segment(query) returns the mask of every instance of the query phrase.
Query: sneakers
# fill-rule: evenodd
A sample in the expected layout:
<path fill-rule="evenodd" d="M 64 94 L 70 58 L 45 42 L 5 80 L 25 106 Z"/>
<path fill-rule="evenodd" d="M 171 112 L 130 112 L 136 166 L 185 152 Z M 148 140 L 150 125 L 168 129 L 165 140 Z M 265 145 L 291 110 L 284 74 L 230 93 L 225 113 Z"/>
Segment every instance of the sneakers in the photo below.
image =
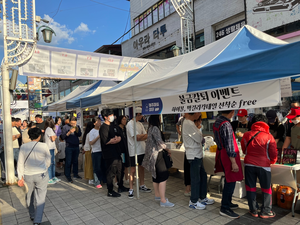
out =
<path fill-rule="evenodd" d="M 230 208 L 231 210 L 239 208 L 239 206 L 240 205 L 231 203 L 230 206 Z"/>
<path fill-rule="evenodd" d="M 89 185 L 93 185 L 94 184 L 94 180 L 89 180 L 88 183 Z"/>
<path fill-rule="evenodd" d="M 153 191 L 145 186 L 147 185 L 141 185 L 143 186 L 140 186 L 139 190 L 143 192 L 151 193 L 149 192 Z"/>
<path fill-rule="evenodd" d="M 261 212 L 259 216 L 261 216 L 259 217 L 265 219 L 268 218 L 272 218 L 276 216 L 275 212 L 271 211 L 269 213 L 263 212 Z"/>
<path fill-rule="evenodd" d="M 54 176 L 53 181 L 58 182 L 62 180 L 60 178 L 59 180 L 56 176 L 55 178 Z"/>
<path fill-rule="evenodd" d="M 131 198 L 132 199 L 134 195 L 134 190 L 132 189 L 129 190 L 128 198 Z"/>
<path fill-rule="evenodd" d="M 128 192 L 129 190 L 129 188 L 127 188 L 123 186 L 124 187 L 119 187 L 118 189 L 118 193 L 124 192 Z"/>
<path fill-rule="evenodd" d="M 238 219 L 240 216 L 239 215 L 235 213 L 230 209 L 226 210 L 228 209 L 221 209 L 219 213 L 220 213 L 221 216 L 223 216 L 233 219 Z"/>
<path fill-rule="evenodd" d="M 48 184 L 57 184 L 55 183 L 57 182 L 52 179 L 51 178 L 48 182 Z"/>
<path fill-rule="evenodd" d="M 160 206 L 163 207 L 174 207 L 175 204 L 172 203 L 168 201 L 168 200 L 167 198 L 165 203 L 160 202 Z"/>
<path fill-rule="evenodd" d="M 204 205 L 209 205 L 214 204 L 215 200 L 214 202 L 214 199 L 210 199 L 206 198 L 201 200 L 200 198 L 199 201 L 200 203 Z"/>
<path fill-rule="evenodd" d="M 249 211 L 249 212 L 251 215 L 252 216 L 257 218 L 258 217 L 258 213 L 255 209 L 255 211 Z"/>
<path fill-rule="evenodd" d="M 102 187 L 102 185 L 100 184 L 96 186 L 97 189 L 101 189 Z"/>
<path fill-rule="evenodd" d="M 122 195 L 118 193 L 112 190 L 113 191 L 108 191 L 108 192 L 107 196 L 110 197 L 119 197 Z"/>
<path fill-rule="evenodd" d="M 73 180 L 72 179 L 67 177 L 67 181 L 70 183 L 73 183 Z"/>
<path fill-rule="evenodd" d="M 75 179 L 82 179 L 82 176 L 81 178 L 78 174 L 77 176 L 72 177 Z"/>
<path fill-rule="evenodd" d="M 184 196 L 189 197 L 191 196 L 191 192 L 184 192 Z"/>
<path fill-rule="evenodd" d="M 190 200 L 189 202 L 189 206 L 190 208 L 203 210 L 206 209 L 206 206 L 202 204 L 198 201 L 196 202 L 198 203 L 192 203 Z"/>

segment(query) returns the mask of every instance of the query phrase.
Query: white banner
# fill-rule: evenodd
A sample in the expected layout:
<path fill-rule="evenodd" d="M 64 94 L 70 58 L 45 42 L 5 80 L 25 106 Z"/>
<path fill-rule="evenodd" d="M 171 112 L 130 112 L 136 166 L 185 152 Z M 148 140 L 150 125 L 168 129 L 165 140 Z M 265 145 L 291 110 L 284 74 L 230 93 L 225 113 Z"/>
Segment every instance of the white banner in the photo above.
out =
<path fill-rule="evenodd" d="M 281 91 L 281 97 L 288 97 L 292 96 L 292 91 L 291 78 L 282 78 L 284 79 L 280 79 Z"/>
<path fill-rule="evenodd" d="M 152 99 L 142 101 L 143 114 L 173 114 L 177 113 L 200 112 L 219 111 L 231 109 L 235 110 L 243 108 L 256 108 L 274 106 L 278 104 L 281 100 L 280 87 L 280 80 L 275 81 L 270 81 L 224 88 L 217 89 L 206 91 L 193 92 L 175 96 Z"/>
<path fill-rule="evenodd" d="M 286 1 L 276 0 L 269 1 L 253 0 L 246 0 L 246 4 L 247 14 L 246 12 L 247 20 L 247 24 L 256 28 L 262 31 L 265 31 L 273 28 L 282 26 L 289 23 L 299 20 L 300 6 L 300 0 L 290 0 Z"/>
<path fill-rule="evenodd" d="M 83 111 L 79 108 L 76 109 L 77 124 L 82 130 L 83 128 Z"/>
<path fill-rule="evenodd" d="M 9 108 L 14 109 L 28 109 L 28 100 L 26 100 L 20 101 L 22 100 L 18 101 L 11 102 L 11 107 Z"/>
<path fill-rule="evenodd" d="M 39 45 L 36 49 L 30 61 L 22 67 L 19 68 L 20 75 L 40 77 L 66 78 L 69 79 L 83 79 L 106 80 L 115 80 L 122 81 L 126 79 L 137 72 L 147 64 L 145 63 L 154 61 L 154 59 L 145 59 L 128 57 L 88 52 Z"/>

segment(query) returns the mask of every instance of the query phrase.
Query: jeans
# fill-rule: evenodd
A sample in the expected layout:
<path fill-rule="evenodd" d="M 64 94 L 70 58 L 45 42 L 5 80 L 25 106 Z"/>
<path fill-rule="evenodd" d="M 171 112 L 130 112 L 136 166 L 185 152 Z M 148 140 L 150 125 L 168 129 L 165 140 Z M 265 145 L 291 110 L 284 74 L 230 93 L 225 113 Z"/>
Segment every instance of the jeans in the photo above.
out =
<path fill-rule="evenodd" d="M 42 221 L 43 213 L 45 204 L 45 200 L 47 192 L 47 187 L 49 179 L 47 172 L 46 173 L 31 175 L 24 175 L 24 180 L 26 183 L 28 187 L 28 192 L 25 197 L 26 197 L 26 201 L 29 211 L 30 217 L 34 219 L 34 223 L 41 223 Z"/>
<path fill-rule="evenodd" d="M 19 154 L 20 149 L 18 148 L 13 148 L 14 161 L 15 171 L 16 176 L 17 174 L 17 165 Z"/>
<path fill-rule="evenodd" d="M 205 199 L 207 194 L 207 175 L 204 168 L 203 163 L 203 158 L 199 159 L 200 158 L 194 158 L 194 160 L 188 160 L 190 165 L 191 186 L 191 195 L 190 199 L 192 203 L 196 203 L 199 199 Z"/>
<path fill-rule="evenodd" d="M 48 168 L 49 179 L 51 180 L 52 179 L 55 177 L 55 160 L 54 149 L 50 149 L 51 161 L 51 163 L 49 167 Z"/>
<path fill-rule="evenodd" d="M 221 209 L 228 210 L 230 209 L 230 205 L 232 201 L 232 196 L 235 188 L 236 182 L 226 182 L 226 176 L 224 182 L 224 187 L 222 197 L 221 205 Z"/>
<path fill-rule="evenodd" d="M 93 152 L 92 155 L 92 161 L 93 167 L 93 171 L 96 176 L 94 176 L 94 185 L 96 186 L 100 184 L 102 180 L 103 183 L 103 174 L 101 162 L 102 162 L 102 152 Z"/>
<path fill-rule="evenodd" d="M 65 176 L 69 179 L 71 179 L 71 168 L 73 164 L 73 174 L 75 177 L 78 176 L 78 163 L 79 151 L 79 147 L 66 147 L 65 152 Z"/>
<path fill-rule="evenodd" d="M 272 210 L 272 198 L 271 177 L 271 172 L 266 170 L 263 168 L 256 167 L 252 166 L 245 166 L 245 180 L 247 195 L 248 203 L 250 211 L 254 211 L 259 209 L 258 204 L 256 200 L 256 186 L 257 179 L 258 177 L 259 181 L 261 187 L 262 195 L 262 201 L 261 212 L 270 213 Z"/>

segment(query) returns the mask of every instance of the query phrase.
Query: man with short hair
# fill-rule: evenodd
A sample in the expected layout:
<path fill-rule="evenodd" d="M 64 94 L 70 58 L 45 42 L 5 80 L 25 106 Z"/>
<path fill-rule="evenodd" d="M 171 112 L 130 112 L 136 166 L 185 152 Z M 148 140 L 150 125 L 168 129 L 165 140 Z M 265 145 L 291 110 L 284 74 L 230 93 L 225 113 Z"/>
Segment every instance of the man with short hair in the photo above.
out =
<path fill-rule="evenodd" d="M 45 121 L 43 121 L 42 115 L 38 114 L 35 116 L 36 123 L 36 127 L 40 129 L 42 132 L 41 138 L 40 138 L 39 142 L 44 142 L 44 133 L 45 125 Z"/>
<path fill-rule="evenodd" d="M 185 147 L 186 157 L 190 166 L 191 188 L 191 194 L 189 204 L 190 208 L 202 210 L 206 208 L 206 206 L 214 203 L 214 199 L 207 199 L 207 175 L 203 163 L 203 150 L 202 143 L 203 137 L 199 129 L 195 125 L 194 121 L 198 120 L 202 113 L 186 113 L 185 118 L 182 124 L 182 134 L 183 142 Z"/>
<path fill-rule="evenodd" d="M 113 110 L 109 109 L 103 109 L 101 112 L 102 117 L 105 121 L 101 126 L 99 132 L 100 137 L 101 141 L 102 154 L 105 161 L 107 169 L 106 173 L 107 177 L 107 186 L 108 192 L 107 197 L 120 197 L 121 195 L 113 190 L 113 181 L 116 176 L 118 181 L 120 180 L 122 168 L 121 151 L 119 147 L 119 143 L 121 140 L 120 134 L 119 134 L 118 130 L 114 124 L 114 115 Z"/>
<path fill-rule="evenodd" d="M 136 108 L 136 135 L 137 141 L 136 145 L 137 151 L 137 155 L 138 171 L 140 179 L 140 191 L 145 192 L 151 192 L 151 189 L 147 188 L 144 182 L 144 167 L 141 166 L 145 155 L 145 148 L 146 146 L 145 141 L 148 137 L 144 127 L 142 123 L 140 122 L 139 122 L 143 117 L 141 108 Z M 135 162 L 135 151 L 134 130 L 134 119 L 130 120 L 126 126 L 127 135 L 128 143 L 128 150 L 130 158 L 130 166 L 131 164 L 130 173 L 130 179 L 129 177 L 130 188 L 128 196 L 129 198 L 133 198 L 134 194 L 133 186 L 133 182 L 136 171 Z"/>
<path fill-rule="evenodd" d="M 236 181 L 240 181 L 243 180 L 243 174 L 240 159 L 239 151 L 233 130 L 230 121 L 234 115 L 234 110 L 228 110 L 224 111 L 221 111 L 219 116 L 213 126 L 214 135 L 218 148 L 216 155 L 215 173 L 220 172 L 224 172 L 225 174 L 224 187 L 222 197 L 221 207 L 220 211 L 220 215 L 233 219 L 239 218 L 239 215 L 233 212 L 232 209 L 238 208 L 238 205 L 232 203 L 232 197 L 235 187 Z"/>
<path fill-rule="evenodd" d="M 19 147 L 21 147 L 22 143 L 22 129 L 21 131 L 22 122 L 20 118 L 15 118 L 15 126 L 19 132 L 20 133 L 20 137 L 18 139 Z"/>
<path fill-rule="evenodd" d="M 18 139 L 21 135 L 19 131 L 17 130 L 16 125 L 16 118 L 12 117 L 12 135 L 13 145 L 13 149 L 14 161 L 15 169 L 17 168 L 17 164 L 19 155 L 19 148 L 20 148 L 19 144 Z"/>
<path fill-rule="evenodd" d="M 71 178 L 71 168 L 73 164 L 73 177 L 78 179 L 82 179 L 78 174 L 78 166 L 79 146 L 79 137 L 81 137 L 82 133 L 80 128 L 77 124 L 77 120 L 76 117 L 72 117 L 69 124 L 63 126 L 61 137 L 66 142 L 65 157 L 65 175 L 68 181 L 68 182 L 73 183 L 73 181 Z"/>

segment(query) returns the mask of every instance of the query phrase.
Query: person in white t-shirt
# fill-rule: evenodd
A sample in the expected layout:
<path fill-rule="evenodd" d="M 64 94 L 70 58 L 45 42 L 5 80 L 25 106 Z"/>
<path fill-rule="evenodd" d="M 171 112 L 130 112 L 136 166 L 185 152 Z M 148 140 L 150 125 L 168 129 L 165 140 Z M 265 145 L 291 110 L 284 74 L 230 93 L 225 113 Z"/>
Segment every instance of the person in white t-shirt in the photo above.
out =
<path fill-rule="evenodd" d="M 139 122 L 143 117 L 141 108 L 136 108 L 136 133 L 137 143 L 136 145 L 137 149 L 136 149 L 138 168 L 140 180 L 140 190 L 144 192 L 151 192 L 151 189 L 147 188 L 144 182 L 144 167 L 141 166 L 144 158 L 145 152 L 145 148 L 146 144 L 145 141 L 147 138 L 147 134 L 144 127 L 142 123 Z M 130 185 L 129 195 L 128 196 L 129 198 L 133 198 L 133 191 L 134 193 L 133 186 L 133 181 L 135 174 L 136 170 L 135 163 L 135 152 L 134 131 L 134 119 L 130 120 L 126 126 L 127 131 L 128 145 L 128 150 L 130 158 L 130 163 L 131 167 L 130 172 L 130 177 L 129 181 Z"/>
<path fill-rule="evenodd" d="M 55 141 L 57 137 L 54 132 L 55 124 L 52 118 L 48 118 L 45 122 L 45 127 L 44 132 L 45 130 L 44 137 L 44 143 L 46 143 L 49 149 L 51 157 L 51 163 L 48 169 L 49 179 L 48 185 L 49 184 L 54 184 L 59 181 L 61 180 L 56 177 L 55 176 L 55 150 L 56 146 Z"/>
<path fill-rule="evenodd" d="M 12 118 L 12 132 L 13 148 L 14 162 L 15 168 L 16 170 L 17 166 L 18 159 L 19 153 L 19 146 L 20 148 L 19 144 L 18 139 L 21 135 L 20 133 L 15 126 L 15 118 Z"/>
<path fill-rule="evenodd" d="M 103 170 L 102 172 L 101 166 L 102 156 L 102 151 L 100 139 L 99 131 L 101 124 L 101 120 L 98 116 L 96 119 L 96 122 L 94 123 L 94 127 L 89 133 L 89 142 L 92 148 L 92 155 L 93 171 L 96 176 L 94 176 L 94 184 L 98 189 L 101 188 L 102 188 L 101 182 L 102 180 L 103 183 L 105 174 Z"/>

